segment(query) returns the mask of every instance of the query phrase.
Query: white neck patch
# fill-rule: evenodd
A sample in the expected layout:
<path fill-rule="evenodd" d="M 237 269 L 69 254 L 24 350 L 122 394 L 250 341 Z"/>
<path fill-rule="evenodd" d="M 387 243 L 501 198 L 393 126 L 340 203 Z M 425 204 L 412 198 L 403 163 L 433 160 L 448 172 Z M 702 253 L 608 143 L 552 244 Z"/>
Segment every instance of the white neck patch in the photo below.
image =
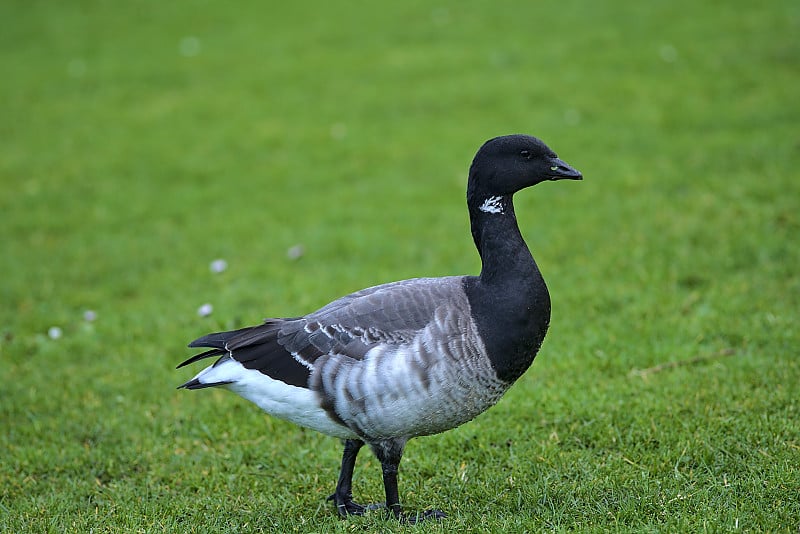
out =
<path fill-rule="evenodd" d="M 479 210 L 486 213 L 499 214 L 503 213 L 502 197 L 498 196 L 493 196 L 488 198 L 487 198 L 479 208 Z"/>

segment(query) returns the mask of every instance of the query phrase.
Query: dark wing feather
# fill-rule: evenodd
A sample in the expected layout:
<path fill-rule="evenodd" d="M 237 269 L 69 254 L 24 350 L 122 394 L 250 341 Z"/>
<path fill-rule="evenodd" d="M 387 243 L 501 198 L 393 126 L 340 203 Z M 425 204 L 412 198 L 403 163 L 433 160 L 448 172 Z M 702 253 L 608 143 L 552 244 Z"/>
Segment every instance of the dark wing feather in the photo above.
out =
<path fill-rule="evenodd" d="M 192 342 L 189 347 L 212 347 L 212 349 L 187 360 L 181 366 L 203 358 L 218 355 L 222 357 L 213 365 L 216 365 L 225 358 L 230 357 L 241 363 L 246 369 L 255 369 L 273 378 L 298 387 L 307 387 L 310 369 L 297 360 L 280 343 L 278 339 L 282 325 L 293 320 L 267 320 L 264 324 L 226 332 L 219 332 L 206 335 Z"/>
<path fill-rule="evenodd" d="M 212 333 L 192 342 L 189 347 L 209 347 L 213 349 L 188 359 L 181 366 L 214 355 L 230 356 L 248 369 L 255 369 L 273 378 L 295 386 L 306 387 L 316 360 L 325 355 L 337 355 L 359 360 L 375 345 L 381 343 L 395 344 L 408 342 L 432 320 L 436 308 L 448 299 L 452 292 L 463 290 L 461 277 L 415 279 L 376 286 L 345 296 L 302 318 L 282 319 L 269 319 L 260 325 L 229 332 Z"/>
<path fill-rule="evenodd" d="M 196 355 L 180 363 L 176 368 L 180 368 L 203 359 L 215 356 L 221 356 L 227 353 L 226 345 L 229 340 L 246 331 L 250 330 L 250 327 L 232 331 L 212 333 L 204 336 L 193 341 L 187 346 L 191 348 L 206 347 L 212 349 Z"/>

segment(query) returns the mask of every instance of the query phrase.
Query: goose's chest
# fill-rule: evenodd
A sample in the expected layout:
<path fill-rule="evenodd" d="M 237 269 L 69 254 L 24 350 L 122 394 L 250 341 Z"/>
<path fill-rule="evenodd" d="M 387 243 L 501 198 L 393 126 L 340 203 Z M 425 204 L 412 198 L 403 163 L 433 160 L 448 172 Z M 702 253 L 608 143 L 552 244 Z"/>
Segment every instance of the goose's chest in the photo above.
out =
<path fill-rule="evenodd" d="M 530 366 L 543 341 L 549 325 L 551 308 L 548 290 L 537 271 L 531 278 L 520 284 L 507 284 L 503 288 L 482 287 L 478 285 L 468 288 L 471 306 L 475 313 L 477 327 L 489 359 L 496 374 L 503 382 L 511 384 Z"/>
<path fill-rule="evenodd" d="M 474 325 L 465 325 L 466 335 L 450 336 L 435 335 L 431 332 L 423 332 L 410 344 L 376 347 L 362 360 L 329 358 L 320 369 L 330 379 L 321 381 L 320 393 L 332 406 L 338 418 L 360 435 L 375 438 L 403 436 L 410 437 L 434 434 L 453 428 L 472 419 L 496 403 L 509 386 L 498 378 L 489 361 L 482 343 L 475 334 Z"/>

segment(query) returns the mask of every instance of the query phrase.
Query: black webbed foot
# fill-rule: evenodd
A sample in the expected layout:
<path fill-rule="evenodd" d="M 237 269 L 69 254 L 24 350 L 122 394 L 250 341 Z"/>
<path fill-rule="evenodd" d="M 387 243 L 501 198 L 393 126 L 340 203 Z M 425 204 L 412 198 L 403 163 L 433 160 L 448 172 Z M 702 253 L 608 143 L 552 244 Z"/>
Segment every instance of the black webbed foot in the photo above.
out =
<path fill-rule="evenodd" d="M 439 510 L 432 509 L 421 512 L 401 512 L 395 515 L 399 521 L 404 524 L 416 524 L 423 521 L 436 520 L 441 520 L 446 518 L 446 514 Z"/>
<path fill-rule="evenodd" d="M 338 495 L 335 493 L 328 497 L 327 501 L 333 501 L 338 513 L 340 517 L 345 518 L 351 515 L 361 516 L 366 512 L 385 508 L 385 503 L 377 503 L 365 505 L 362 505 L 354 501 L 351 495 Z"/>
<path fill-rule="evenodd" d="M 327 500 L 333 502 L 340 517 L 345 518 L 350 515 L 363 515 L 368 508 L 365 506 L 354 502 L 351 495 L 340 495 L 336 493 L 330 495 Z"/>

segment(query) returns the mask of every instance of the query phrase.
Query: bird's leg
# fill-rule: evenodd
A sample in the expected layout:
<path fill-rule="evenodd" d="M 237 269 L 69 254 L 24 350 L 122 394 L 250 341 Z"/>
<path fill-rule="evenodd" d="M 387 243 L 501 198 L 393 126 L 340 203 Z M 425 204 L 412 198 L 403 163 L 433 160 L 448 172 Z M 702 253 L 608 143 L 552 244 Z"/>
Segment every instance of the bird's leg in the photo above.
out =
<path fill-rule="evenodd" d="M 345 517 L 349 515 L 363 515 L 367 508 L 354 502 L 352 496 L 352 480 L 357 454 L 365 442 L 357 439 L 349 439 L 344 441 L 344 448 L 340 472 L 335 491 L 328 499 L 333 501 L 340 516 Z"/>
<path fill-rule="evenodd" d="M 420 513 L 404 513 L 400 504 L 397 478 L 400 462 L 406 440 L 388 440 L 370 445 L 381 463 L 386 500 L 386 505 L 398 520 L 404 523 L 413 524 L 426 519 L 441 519 L 447 516 L 439 510 L 430 510 Z"/>

